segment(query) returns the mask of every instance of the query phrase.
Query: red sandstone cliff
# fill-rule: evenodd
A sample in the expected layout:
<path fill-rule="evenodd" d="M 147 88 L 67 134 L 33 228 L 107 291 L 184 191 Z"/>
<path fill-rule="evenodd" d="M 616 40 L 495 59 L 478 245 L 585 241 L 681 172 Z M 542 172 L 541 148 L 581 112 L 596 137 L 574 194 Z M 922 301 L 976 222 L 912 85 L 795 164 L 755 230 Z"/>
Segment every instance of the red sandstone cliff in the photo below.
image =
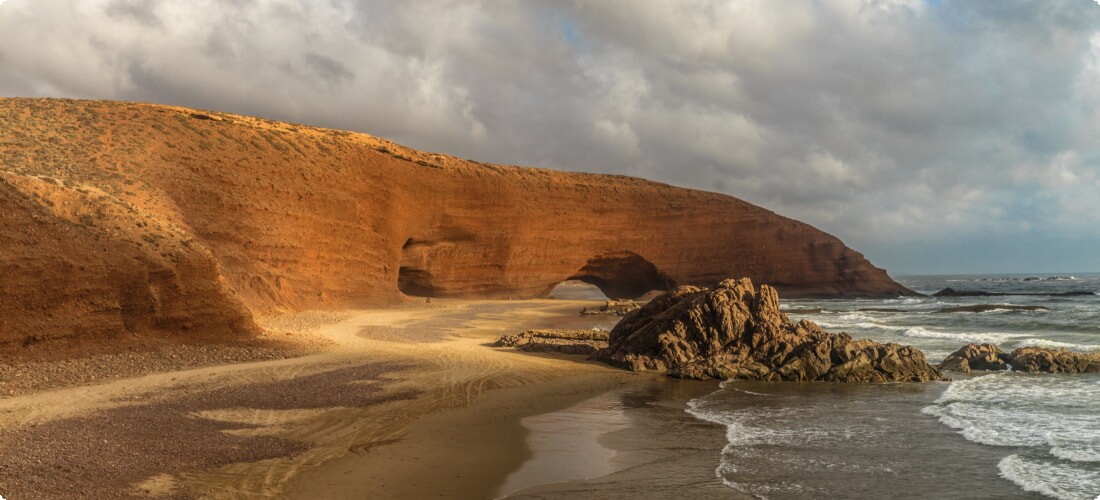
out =
<path fill-rule="evenodd" d="M 691 284 L 708 286 L 733 275 L 773 285 L 785 295 L 894 295 L 911 293 L 836 238 L 814 228 L 725 195 L 682 189 L 634 178 L 491 165 L 412 150 L 366 135 L 158 105 L 62 100 L 0 99 L 0 342 L 10 346 L 52 338 L 149 334 L 247 335 L 253 312 L 343 307 L 394 302 L 406 294 L 454 297 L 535 297 L 569 277 L 592 282 L 612 296 L 635 296 L 652 289 Z"/>

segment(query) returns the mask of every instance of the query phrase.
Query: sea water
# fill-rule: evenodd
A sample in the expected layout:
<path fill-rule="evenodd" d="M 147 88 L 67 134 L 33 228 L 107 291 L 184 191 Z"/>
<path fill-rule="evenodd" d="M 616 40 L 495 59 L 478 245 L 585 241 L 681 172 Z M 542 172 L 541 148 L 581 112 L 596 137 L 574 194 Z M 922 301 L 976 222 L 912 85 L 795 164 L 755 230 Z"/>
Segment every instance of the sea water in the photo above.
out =
<path fill-rule="evenodd" d="M 717 458 L 716 477 L 730 488 L 760 498 L 890 498 L 909 497 L 968 498 L 1043 497 L 1092 500 L 1100 496 L 1100 374 L 1033 374 L 1007 372 L 959 377 L 952 383 L 854 385 L 849 384 L 725 382 L 717 392 L 689 401 L 689 414 L 725 426 L 727 443 Z M 942 288 L 1000 293 L 1051 294 L 1100 290 L 1100 274 L 1071 275 L 906 277 L 897 281 L 928 296 L 873 300 L 783 300 L 783 306 L 793 320 L 809 319 L 834 332 L 846 331 L 854 337 L 913 345 L 923 350 L 933 364 L 967 343 L 994 343 L 1006 351 L 1023 346 L 1043 346 L 1085 352 L 1100 350 L 1100 295 L 1014 295 L 975 297 L 930 297 Z M 985 312 L 948 312 L 963 306 L 979 306 Z"/>

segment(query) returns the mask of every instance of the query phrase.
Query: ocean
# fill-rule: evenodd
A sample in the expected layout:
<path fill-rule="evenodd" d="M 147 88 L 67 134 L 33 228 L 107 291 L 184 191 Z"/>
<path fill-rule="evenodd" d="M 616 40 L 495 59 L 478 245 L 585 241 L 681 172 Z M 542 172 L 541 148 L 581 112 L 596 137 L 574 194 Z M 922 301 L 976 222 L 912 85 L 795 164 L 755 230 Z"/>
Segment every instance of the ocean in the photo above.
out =
<path fill-rule="evenodd" d="M 893 498 L 904 497 L 971 498 L 1042 497 L 1092 500 L 1100 497 L 1100 374 L 1034 374 L 1002 372 L 971 376 L 948 373 L 956 380 L 949 383 L 862 385 L 725 382 L 718 391 L 688 402 L 690 415 L 726 426 L 727 445 L 723 448 L 715 474 L 727 487 L 760 498 Z M 879 300 L 783 300 L 783 307 L 793 320 L 810 319 L 832 332 L 846 331 L 854 337 L 913 345 L 923 350 L 933 364 L 969 342 L 998 344 L 1006 351 L 1023 346 L 1042 346 L 1086 352 L 1100 350 L 1100 295 L 1040 295 L 1100 291 L 1100 274 L 1050 275 L 915 276 L 898 279 L 904 286 L 930 296 Z M 971 297 L 931 297 L 943 288 L 1022 295 Z"/>
<path fill-rule="evenodd" d="M 919 384 L 867 384 L 724 382 L 716 386 L 682 381 L 663 383 L 660 388 L 630 389 L 585 403 L 605 416 L 592 424 L 606 426 L 608 411 L 618 416 L 617 427 L 597 440 L 607 448 L 610 470 L 576 475 L 569 484 L 529 489 L 515 497 L 555 498 L 568 492 L 595 491 L 657 498 L 680 490 L 702 497 L 728 496 L 771 499 L 838 498 L 1048 498 L 1093 500 L 1100 498 L 1100 374 L 1029 374 L 1008 371 L 968 376 L 949 372 L 954 381 Z M 810 319 L 832 332 L 846 331 L 854 337 L 913 345 L 924 351 L 933 365 L 968 342 L 995 343 L 1007 351 L 1020 346 L 1041 346 L 1083 351 L 1100 350 L 1100 295 L 1044 295 L 1100 291 L 1100 274 L 1056 275 L 909 276 L 897 281 L 927 296 L 878 300 L 781 300 L 791 320 Z M 1032 294 L 977 297 L 932 297 L 933 293 L 948 287 L 956 290 Z M 583 406 L 546 417 L 587 425 Z M 540 437 L 539 425 L 530 425 L 534 440 Z M 554 453 L 569 455 L 559 441 Z M 576 457 L 592 452 L 579 447 Z M 536 457 L 547 453 L 534 445 Z"/>

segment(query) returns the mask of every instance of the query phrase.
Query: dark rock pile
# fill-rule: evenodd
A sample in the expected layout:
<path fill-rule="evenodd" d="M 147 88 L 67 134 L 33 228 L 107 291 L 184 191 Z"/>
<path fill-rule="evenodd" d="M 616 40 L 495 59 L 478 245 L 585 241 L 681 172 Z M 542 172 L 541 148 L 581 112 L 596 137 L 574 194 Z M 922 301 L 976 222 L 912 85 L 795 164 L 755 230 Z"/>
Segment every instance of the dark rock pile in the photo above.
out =
<path fill-rule="evenodd" d="M 590 355 L 608 346 L 608 338 L 609 332 L 602 330 L 568 329 L 543 329 L 539 330 L 528 330 L 515 335 L 504 335 L 493 345 L 497 347 L 513 347 L 519 350 L 529 352 L 554 352 L 566 354 L 581 354 Z"/>
<path fill-rule="evenodd" d="M 852 339 L 849 335 L 828 333 L 812 322 L 803 320 L 796 324 L 780 311 L 778 293 L 771 287 L 763 284 L 758 291 L 748 278 L 726 280 L 712 289 L 683 286 L 658 297 L 625 317 L 610 333 L 609 347 L 595 356 L 603 362 L 635 371 L 659 370 L 676 377 L 759 380 L 865 382 L 916 381 L 946 380 L 944 376 L 926 361 L 922 352 L 912 347 Z"/>
<path fill-rule="evenodd" d="M 1081 353 L 1060 349 L 1052 349 L 1036 347 L 1020 347 L 1007 354 L 994 344 L 968 344 L 950 355 L 939 365 L 939 369 L 968 373 L 973 370 L 988 371 L 1000 371 L 1008 369 L 1034 373 L 1100 373 L 1100 353 Z"/>
<path fill-rule="evenodd" d="M 623 316 L 641 307 L 641 305 L 633 300 L 608 300 L 603 306 L 590 307 L 586 307 L 580 311 L 580 315 L 604 315 Z"/>

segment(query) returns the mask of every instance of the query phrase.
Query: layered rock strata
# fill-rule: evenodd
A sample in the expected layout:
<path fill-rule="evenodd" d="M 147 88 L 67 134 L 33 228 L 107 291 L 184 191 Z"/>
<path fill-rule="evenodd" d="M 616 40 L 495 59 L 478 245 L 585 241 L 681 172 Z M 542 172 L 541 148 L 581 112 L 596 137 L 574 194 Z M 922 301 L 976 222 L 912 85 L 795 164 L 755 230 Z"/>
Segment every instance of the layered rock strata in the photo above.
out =
<path fill-rule="evenodd" d="M 727 275 L 742 275 L 773 284 L 785 293 L 802 295 L 891 296 L 912 294 L 836 238 L 807 225 L 725 195 L 678 188 L 634 178 L 492 165 L 411 149 L 367 135 L 159 105 L 44 99 L 0 99 L 0 348 L 36 341 L 151 334 L 192 338 L 198 335 L 248 335 L 253 314 L 310 309 L 334 309 L 395 303 L 407 296 L 482 298 L 538 297 L 563 280 L 578 279 L 598 286 L 612 299 L 680 285 L 712 285 Z"/>
<path fill-rule="evenodd" d="M 659 370 L 676 377 L 786 381 L 876 382 L 946 380 L 938 370 L 927 363 L 922 352 L 912 347 L 852 339 L 848 334 L 830 334 L 806 319 L 795 324 L 780 310 L 778 294 L 774 288 L 764 284 L 757 290 L 748 278 L 725 280 L 712 289 L 684 286 L 654 299 L 640 309 L 626 316 L 610 333 L 608 348 L 597 355 L 598 359 L 613 365 L 636 371 Z"/>

